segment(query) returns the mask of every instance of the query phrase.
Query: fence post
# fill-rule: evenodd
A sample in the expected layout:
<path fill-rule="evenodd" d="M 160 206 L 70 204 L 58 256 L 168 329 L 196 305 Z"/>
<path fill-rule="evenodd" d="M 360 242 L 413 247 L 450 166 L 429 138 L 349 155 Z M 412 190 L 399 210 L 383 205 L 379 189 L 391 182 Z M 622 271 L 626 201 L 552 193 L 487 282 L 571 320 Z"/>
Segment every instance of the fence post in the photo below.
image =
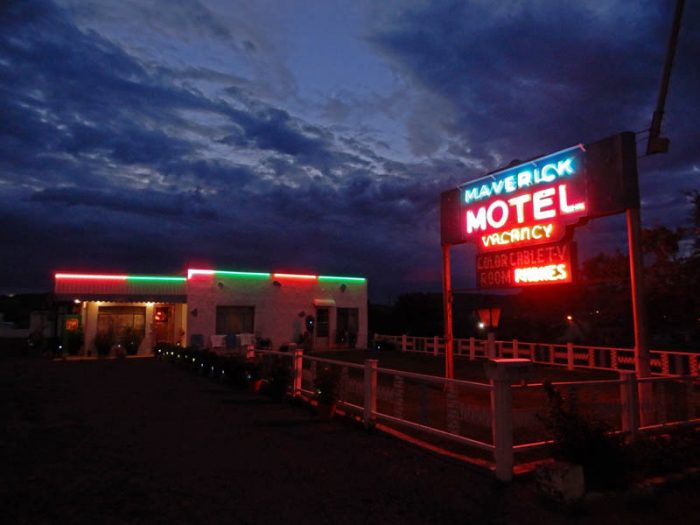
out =
<path fill-rule="evenodd" d="M 513 431 L 512 408 L 512 393 L 511 384 L 526 377 L 532 364 L 528 359 L 510 359 L 508 360 L 489 360 L 485 365 L 485 370 L 491 386 L 491 412 L 495 467 L 495 475 L 499 481 L 511 481 L 513 476 Z"/>
<path fill-rule="evenodd" d="M 293 394 L 294 397 L 300 397 L 301 395 L 303 372 L 303 350 L 295 350 L 293 356 L 293 367 L 294 371 Z"/>
<path fill-rule="evenodd" d="M 364 426 L 367 430 L 374 425 L 376 413 L 377 399 L 377 368 L 378 360 L 374 359 L 365 360 L 364 373 L 364 403 L 363 418 Z"/>
<path fill-rule="evenodd" d="M 489 332 L 487 335 L 487 355 L 488 359 L 495 359 L 496 357 L 495 332 Z"/>
<path fill-rule="evenodd" d="M 475 338 L 470 336 L 469 341 L 469 359 L 474 361 L 475 357 L 476 349 Z"/>
<path fill-rule="evenodd" d="M 461 425 L 460 422 L 460 402 L 457 388 L 452 381 L 448 381 L 445 383 L 446 395 L 446 415 L 447 431 L 453 434 L 459 434 Z"/>
<path fill-rule="evenodd" d="M 404 412 L 404 378 L 401 376 L 394 376 L 393 387 L 394 415 L 396 417 L 403 420 Z"/>
<path fill-rule="evenodd" d="M 517 339 L 513 339 L 512 346 L 512 353 L 513 353 L 512 357 L 515 358 L 519 358 L 519 344 Z"/>
<path fill-rule="evenodd" d="M 568 370 L 574 370 L 574 346 L 572 342 L 568 342 L 567 345 L 567 366 Z"/>
<path fill-rule="evenodd" d="M 433 352 L 436 357 L 439 355 L 439 336 L 434 336 L 433 339 Z"/>
<path fill-rule="evenodd" d="M 637 384 L 634 372 L 624 371 L 619 372 L 622 382 L 620 386 L 620 397 L 622 412 L 622 430 L 629 433 L 630 439 L 635 440 L 639 425 L 639 408 L 637 394 Z"/>
<path fill-rule="evenodd" d="M 407 350 L 407 338 L 406 334 L 403 334 L 401 337 L 401 350 L 402 352 L 406 352 Z"/>
<path fill-rule="evenodd" d="M 687 409 L 686 420 L 695 419 L 695 414 L 696 410 L 695 403 L 695 389 L 693 379 L 689 377 L 684 379 L 685 393 Z"/>

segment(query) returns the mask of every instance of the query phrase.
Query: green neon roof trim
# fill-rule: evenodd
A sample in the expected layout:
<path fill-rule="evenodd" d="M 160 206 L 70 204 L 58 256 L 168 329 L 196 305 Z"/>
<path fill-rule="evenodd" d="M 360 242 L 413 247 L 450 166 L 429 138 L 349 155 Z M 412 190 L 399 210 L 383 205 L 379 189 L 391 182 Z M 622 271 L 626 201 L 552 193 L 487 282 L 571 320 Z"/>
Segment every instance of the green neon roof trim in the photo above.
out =
<path fill-rule="evenodd" d="M 225 271 L 215 270 L 215 275 L 220 275 L 225 276 L 247 278 L 270 278 L 272 274 L 261 272 L 253 272 L 231 271 Z"/>
<path fill-rule="evenodd" d="M 135 276 L 127 275 L 127 281 L 161 281 L 172 282 L 182 282 L 186 281 L 186 277 L 166 276 Z"/>
<path fill-rule="evenodd" d="M 332 276 L 324 276 L 322 275 L 318 277 L 318 281 L 336 281 L 341 282 L 339 281 L 350 282 L 365 282 L 367 278 L 361 277 L 354 277 Z"/>

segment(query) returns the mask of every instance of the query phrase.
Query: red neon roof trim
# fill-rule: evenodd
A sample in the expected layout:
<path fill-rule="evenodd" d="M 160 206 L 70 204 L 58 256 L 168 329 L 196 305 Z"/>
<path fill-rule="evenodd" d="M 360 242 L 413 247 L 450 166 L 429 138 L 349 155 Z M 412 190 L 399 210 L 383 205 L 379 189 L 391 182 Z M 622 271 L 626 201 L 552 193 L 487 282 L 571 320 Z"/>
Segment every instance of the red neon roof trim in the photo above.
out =
<path fill-rule="evenodd" d="M 55 276 L 56 279 L 74 279 L 97 280 L 114 280 L 123 281 L 127 280 L 127 275 L 115 275 L 93 274 L 78 274 L 56 273 Z"/>
<path fill-rule="evenodd" d="M 319 276 L 315 275 L 293 274 L 281 273 L 272 273 L 274 278 L 290 279 L 311 280 L 316 280 Z"/>

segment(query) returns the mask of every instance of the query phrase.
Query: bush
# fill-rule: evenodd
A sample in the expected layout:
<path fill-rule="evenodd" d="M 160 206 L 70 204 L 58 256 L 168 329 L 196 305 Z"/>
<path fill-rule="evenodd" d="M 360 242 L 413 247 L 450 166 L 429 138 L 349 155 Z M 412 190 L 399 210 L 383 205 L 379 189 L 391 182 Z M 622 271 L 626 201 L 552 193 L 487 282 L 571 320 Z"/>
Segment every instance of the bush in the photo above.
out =
<path fill-rule="evenodd" d="M 338 401 L 338 395 L 340 379 L 337 370 L 330 366 L 323 366 L 317 373 L 314 383 L 315 398 L 319 404 L 326 405 L 332 405 Z"/>
<path fill-rule="evenodd" d="M 396 351 L 396 345 L 393 341 L 379 340 L 375 340 L 372 348 L 376 351 Z"/>
<path fill-rule="evenodd" d="M 585 414 L 580 411 L 575 393 L 565 397 L 547 381 L 544 385 L 548 400 L 547 414 L 540 417 L 555 443 L 555 458 L 583 466 L 586 488 L 596 490 L 605 490 L 625 485 L 629 465 L 626 456 L 622 437 L 610 435 L 610 428 L 604 423 Z"/>
<path fill-rule="evenodd" d="M 69 355 L 77 355 L 83 343 L 83 336 L 84 338 L 83 330 L 79 328 L 79 329 L 66 332 L 65 341 L 66 350 Z"/>
<path fill-rule="evenodd" d="M 686 468 L 700 466 L 700 432 L 692 427 L 680 427 L 668 429 L 662 434 L 646 436 L 633 442 L 628 445 L 630 462 L 638 478 L 650 475 L 662 475 L 673 472 L 681 472 Z"/>
<path fill-rule="evenodd" d="M 120 339 L 120 343 L 124 348 L 128 355 L 136 355 L 138 351 L 140 345 L 143 339 L 143 335 L 140 331 L 133 328 L 126 328 L 122 333 Z"/>
<path fill-rule="evenodd" d="M 291 382 L 291 372 L 285 361 L 276 357 L 269 367 L 267 375 L 268 376 L 268 380 L 265 392 L 274 399 L 281 400 L 286 396 Z"/>
<path fill-rule="evenodd" d="M 94 345 L 99 356 L 104 356 L 109 355 L 110 351 L 116 340 L 115 334 L 111 329 L 106 331 L 102 331 L 97 333 L 94 340 Z"/>

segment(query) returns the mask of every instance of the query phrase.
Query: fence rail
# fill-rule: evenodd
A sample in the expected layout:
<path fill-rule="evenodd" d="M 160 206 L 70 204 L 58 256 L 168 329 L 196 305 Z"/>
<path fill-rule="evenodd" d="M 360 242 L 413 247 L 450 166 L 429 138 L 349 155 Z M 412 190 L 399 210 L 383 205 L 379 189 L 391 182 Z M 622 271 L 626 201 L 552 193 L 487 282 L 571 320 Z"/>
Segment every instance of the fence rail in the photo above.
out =
<path fill-rule="evenodd" d="M 538 343 L 513 340 L 507 341 L 469 338 L 467 339 L 454 339 L 454 355 L 471 359 L 495 357 L 502 358 L 526 358 L 535 363 L 564 367 L 571 369 L 592 369 L 612 371 L 635 371 L 635 349 L 588 345 Z M 700 352 L 691 352 L 651 349 L 650 354 L 650 366 L 652 374 L 667 377 L 681 375 L 700 376 Z M 445 353 L 445 339 L 439 336 L 427 337 L 375 334 L 374 339 L 375 344 L 382 341 L 391 343 L 404 352 L 413 352 L 437 356 Z"/>
<path fill-rule="evenodd" d="M 518 454 L 548 446 L 551 442 L 542 421 L 547 401 L 544 385 L 521 382 L 531 362 L 525 358 L 516 361 L 493 359 L 486 366 L 489 383 L 447 379 L 440 377 L 378 367 L 378 360 L 370 359 L 361 364 L 306 355 L 299 349 L 292 353 L 254 350 L 256 357 L 262 361 L 273 358 L 290 366 L 292 381 L 291 393 L 298 397 L 312 398 L 315 394 L 315 381 L 321 367 L 333 367 L 338 377 L 338 403 L 343 408 L 360 414 L 365 426 L 369 428 L 379 422 L 385 425 L 476 448 L 492 455 L 491 466 L 500 480 L 511 480 Z M 604 421 L 611 432 L 635 435 L 639 432 L 649 432 L 676 425 L 700 424 L 700 379 L 690 375 L 636 379 L 631 371 L 621 370 L 619 380 L 572 381 L 553 383 L 553 387 L 567 396 L 574 394 L 581 409 Z M 476 341 L 470 342 L 470 348 L 476 348 Z"/>

